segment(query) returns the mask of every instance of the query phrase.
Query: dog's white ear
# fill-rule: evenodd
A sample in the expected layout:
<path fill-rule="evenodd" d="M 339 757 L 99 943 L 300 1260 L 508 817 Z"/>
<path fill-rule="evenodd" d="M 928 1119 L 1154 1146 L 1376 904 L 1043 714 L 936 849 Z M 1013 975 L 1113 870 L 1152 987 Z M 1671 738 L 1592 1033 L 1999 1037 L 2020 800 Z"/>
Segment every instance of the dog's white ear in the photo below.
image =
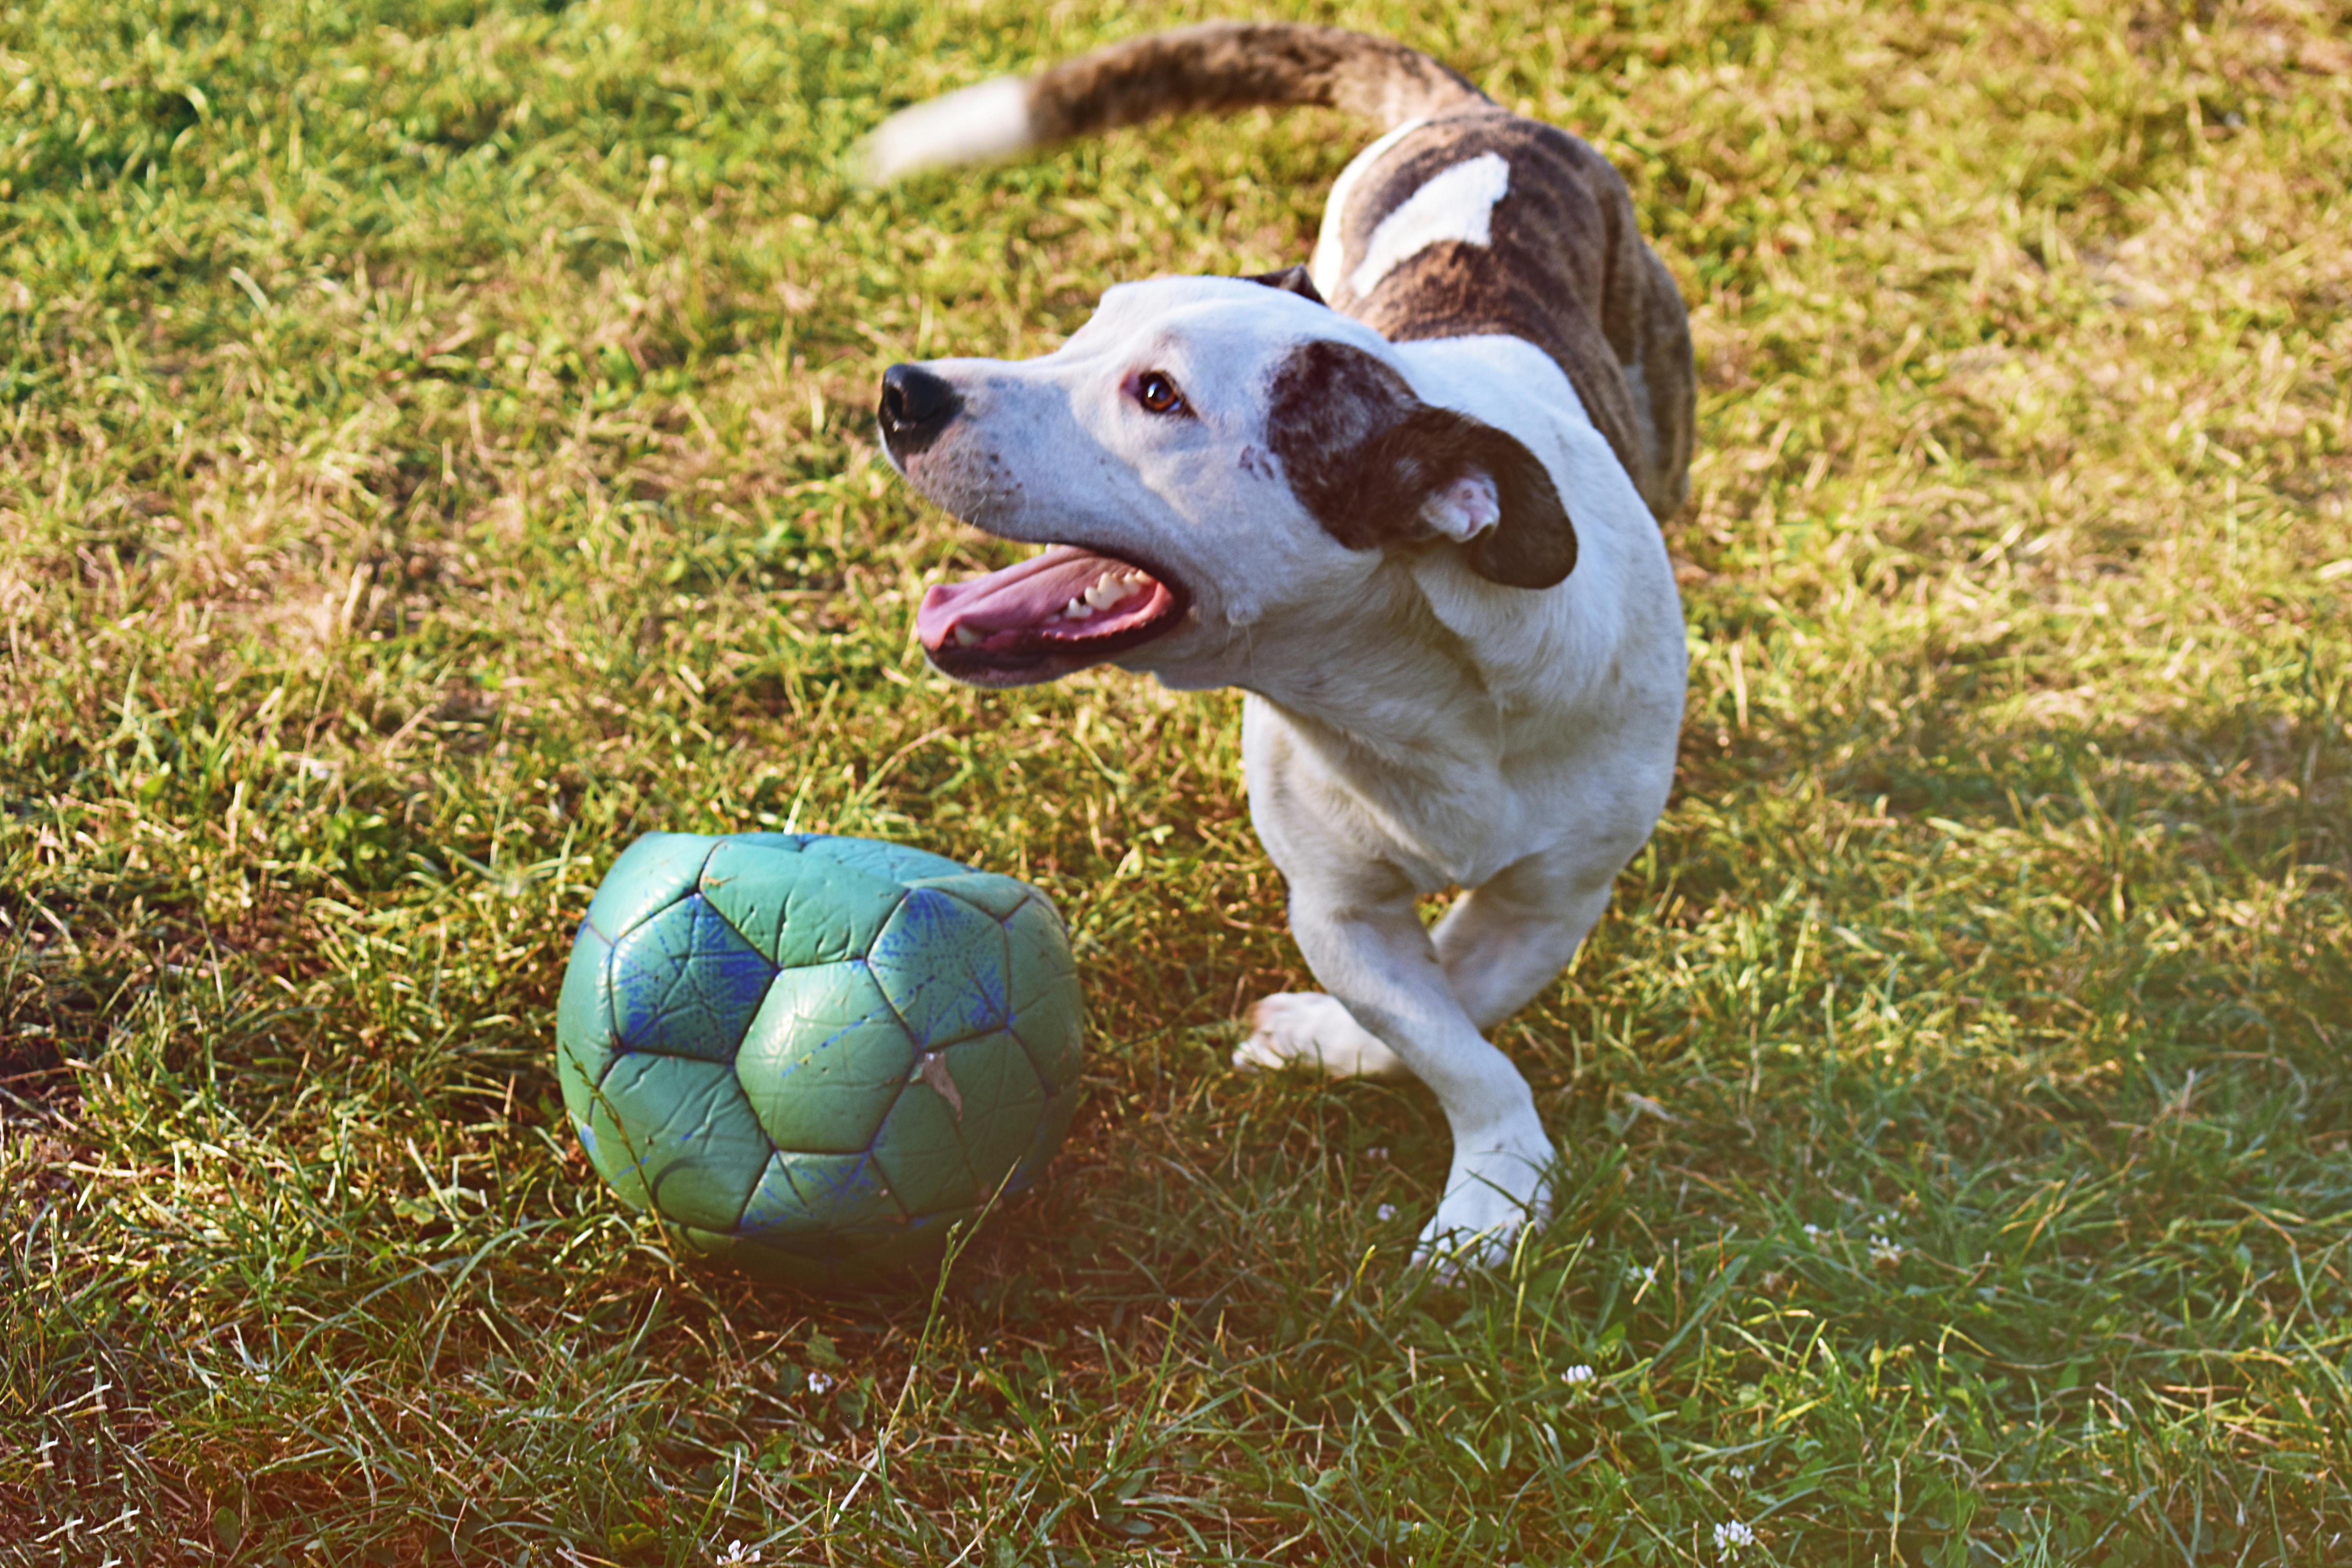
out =
<path fill-rule="evenodd" d="M 1499 524 L 1503 512 L 1499 492 L 1493 476 L 1482 469 L 1473 468 L 1433 491 L 1423 505 L 1422 517 L 1434 533 L 1460 543 L 1467 541 Z"/>

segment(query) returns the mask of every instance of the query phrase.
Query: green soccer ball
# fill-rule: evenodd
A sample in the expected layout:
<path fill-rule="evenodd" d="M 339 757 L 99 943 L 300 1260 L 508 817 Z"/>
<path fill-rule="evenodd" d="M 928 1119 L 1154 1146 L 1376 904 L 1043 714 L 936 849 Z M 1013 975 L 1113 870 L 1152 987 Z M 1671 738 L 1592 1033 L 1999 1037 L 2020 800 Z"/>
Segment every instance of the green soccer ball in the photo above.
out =
<path fill-rule="evenodd" d="M 951 1225 L 1033 1184 L 1063 1139 L 1077 1105 L 1083 1003 L 1064 928 L 1046 897 L 1028 884 L 898 845 L 854 837 L 766 833 L 727 836 L 646 835 L 622 854 L 596 893 L 575 941 L 557 1013 L 557 1061 L 567 1108 L 591 1163 L 627 1204 L 656 1212 L 688 1246 L 767 1277 L 818 1289 L 867 1287 L 935 1264 Z"/>

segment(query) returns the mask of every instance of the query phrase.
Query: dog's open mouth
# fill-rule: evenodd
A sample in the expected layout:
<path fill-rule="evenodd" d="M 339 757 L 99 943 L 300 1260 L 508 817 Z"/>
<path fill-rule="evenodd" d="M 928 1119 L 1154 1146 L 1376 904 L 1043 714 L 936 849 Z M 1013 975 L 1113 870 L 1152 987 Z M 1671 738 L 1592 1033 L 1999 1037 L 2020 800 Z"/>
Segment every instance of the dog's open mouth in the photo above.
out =
<path fill-rule="evenodd" d="M 1188 609 L 1191 596 L 1171 578 L 1127 561 L 1080 547 L 1058 544 L 1024 562 L 970 581 L 936 585 L 927 593 L 916 617 L 917 637 L 934 663 L 950 675 L 985 684 L 1025 684 L 1056 678 L 1132 649 L 1171 629 Z"/>

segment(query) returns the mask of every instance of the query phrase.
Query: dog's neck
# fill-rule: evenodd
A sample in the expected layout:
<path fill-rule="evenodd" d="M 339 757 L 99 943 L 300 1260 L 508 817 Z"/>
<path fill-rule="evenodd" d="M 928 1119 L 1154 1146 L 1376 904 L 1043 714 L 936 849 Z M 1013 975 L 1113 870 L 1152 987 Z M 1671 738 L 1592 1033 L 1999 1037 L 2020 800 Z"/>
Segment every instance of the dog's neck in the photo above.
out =
<path fill-rule="evenodd" d="M 1475 760 L 1491 765 L 1502 742 L 1502 718 L 1512 696 L 1496 691 L 1471 644 L 1432 599 L 1420 562 L 1398 556 L 1382 562 L 1346 607 L 1311 616 L 1287 615 L 1279 626 L 1251 628 L 1244 667 L 1231 682 L 1273 704 L 1300 726 L 1327 737 L 1331 745 L 1375 756 L 1383 767 L 1405 774 L 1455 768 Z"/>
<path fill-rule="evenodd" d="M 1457 552 L 1442 547 L 1392 555 L 1370 574 L 1364 595 L 1341 613 L 1286 616 L 1280 630 L 1253 629 L 1244 667 L 1227 680 L 1398 770 L 1411 772 L 1505 762 L 1505 752 L 1548 747 L 1569 714 L 1608 698 L 1594 689 L 1612 679 L 1604 652 L 1621 633 L 1621 609 L 1601 587 L 1618 567 L 1605 543 L 1565 584 L 1541 592 L 1498 587 L 1472 573 Z"/>

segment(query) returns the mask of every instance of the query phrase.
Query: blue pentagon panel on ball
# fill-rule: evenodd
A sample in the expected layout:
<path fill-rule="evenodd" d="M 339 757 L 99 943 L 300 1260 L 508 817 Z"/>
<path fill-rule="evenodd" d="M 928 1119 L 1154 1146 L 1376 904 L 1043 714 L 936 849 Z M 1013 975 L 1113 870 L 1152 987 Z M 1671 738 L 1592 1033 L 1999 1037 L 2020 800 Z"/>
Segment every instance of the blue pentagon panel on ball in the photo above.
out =
<path fill-rule="evenodd" d="M 877 936 L 868 956 L 868 966 L 919 1049 L 926 1051 L 1003 1026 L 1010 1012 L 1007 942 L 1001 921 L 933 887 L 909 889 L 891 921 Z"/>
<path fill-rule="evenodd" d="M 1083 1003 L 1064 927 L 1034 887 L 900 845 L 829 836 L 767 833 L 719 837 L 653 833 L 628 847 L 600 886 L 576 939 L 557 1010 L 558 1069 L 569 1113 L 593 1164 L 625 1203 L 657 1213 L 686 1245 L 757 1273 L 816 1289 L 854 1288 L 906 1277 L 937 1261 L 951 1226 L 981 1214 L 997 1194 L 1031 1186 L 1062 1141 L 1076 1108 L 1083 1043 Z"/>
<path fill-rule="evenodd" d="M 732 1060 L 745 1028 L 760 1006 L 779 967 L 730 925 L 706 896 L 692 892 L 651 916 L 614 942 L 609 984 L 614 1027 L 621 1048 L 633 1052 L 693 1057 L 720 1062 Z"/>

